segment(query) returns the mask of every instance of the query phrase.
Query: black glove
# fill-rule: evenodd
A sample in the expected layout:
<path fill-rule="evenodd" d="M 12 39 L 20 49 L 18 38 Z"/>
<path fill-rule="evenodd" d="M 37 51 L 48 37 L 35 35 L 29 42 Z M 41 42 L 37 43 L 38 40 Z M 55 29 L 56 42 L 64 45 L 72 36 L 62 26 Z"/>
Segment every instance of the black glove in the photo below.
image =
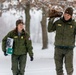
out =
<path fill-rule="evenodd" d="M 32 55 L 30 58 L 30 61 L 34 61 L 32 60 L 34 59 Z"/>
<path fill-rule="evenodd" d="M 4 52 L 4 55 L 7 56 L 8 54 L 7 55 L 5 50 Z"/>

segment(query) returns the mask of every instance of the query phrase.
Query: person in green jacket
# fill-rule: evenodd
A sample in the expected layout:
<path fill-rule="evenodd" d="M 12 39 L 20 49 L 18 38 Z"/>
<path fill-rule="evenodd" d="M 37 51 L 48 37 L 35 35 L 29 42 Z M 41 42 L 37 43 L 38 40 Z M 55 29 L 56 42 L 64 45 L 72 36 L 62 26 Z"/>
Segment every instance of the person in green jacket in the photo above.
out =
<path fill-rule="evenodd" d="M 59 17 L 61 18 L 56 21 L 54 21 L 54 18 L 56 17 L 50 18 L 49 17 L 48 28 L 48 32 L 51 32 L 56 31 L 55 40 L 55 51 L 54 58 L 56 67 L 56 71 L 57 75 L 64 75 L 63 70 L 63 62 L 65 62 L 65 66 L 67 74 L 68 75 L 72 75 L 73 73 L 73 49 L 75 45 L 75 41 L 76 27 L 76 23 L 72 18 L 73 12 L 73 8 L 72 7 L 68 7 L 68 9 L 67 7 L 62 17 Z"/>
<path fill-rule="evenodd" d="M 12 69 L 13 75 L 24 75 L 26 63 L 27 57 L 27 52 L 29 54 L 31 62 L 32 60 L 33 62 L 33 53 L 32 49 L 33 49 L 31 40 L 29 35 L 24 29 L 24 25 L 23 27 L 24 24 L 22 20 L 20 19 L 19 18 L 16 22 L 16 28 L 8 33 L 3 39 L 2 42 L 2 49 L 4 53 L 5 56 L 9 55 L 6 53 L 6 49 L 7 39 L 8 37 L 13 39 L 14 40 L 13 43 L 13 52 L 11 57 L 12 61 Z"/>

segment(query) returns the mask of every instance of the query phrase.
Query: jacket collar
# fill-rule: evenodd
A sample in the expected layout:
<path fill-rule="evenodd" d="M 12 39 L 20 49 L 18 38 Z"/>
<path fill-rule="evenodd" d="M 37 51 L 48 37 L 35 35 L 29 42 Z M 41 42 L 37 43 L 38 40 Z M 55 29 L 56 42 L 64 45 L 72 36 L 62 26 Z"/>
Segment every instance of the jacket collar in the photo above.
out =
<path fill-rule="evenodd" d="M 16 35 L 18 35 L 18 31 L 16 27 L 14 30 L 13 30 Z M 25 35 L 25 30 L 23 29 L 21 33 L 21 35 Z"/>
<path fill-rule="evenodd" d="M 72 25 L 73 20 L 72 19 L 71 17 L 68 21 L 66 21 L 63 16 L 62 18 L 60 18 L 63 23 L 67 23 L 68 25 Z"/>
<path fill-rule="evenodd" d="M 70 19 L 66 21 L 63 16 L 61 19 L 61 20 L 66 23 L 67 22 L 71 22 L 72 20 L 72 18 L 70 18 Z"/>

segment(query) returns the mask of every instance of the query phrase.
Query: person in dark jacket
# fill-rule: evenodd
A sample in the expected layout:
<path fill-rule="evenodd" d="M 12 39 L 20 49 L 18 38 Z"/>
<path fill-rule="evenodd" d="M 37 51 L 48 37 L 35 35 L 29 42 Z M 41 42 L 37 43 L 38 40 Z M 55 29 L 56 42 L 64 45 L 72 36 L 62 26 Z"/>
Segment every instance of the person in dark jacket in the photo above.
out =
<path fill-rule="evenodd" d="M 24 29 L 24 25 L 23 27 L 24 24 L 22 20 L 20 19 L 16 21 L 16 28 L 8 33 L 3 39 L 2 42 L 2 49 L 4 53 L 5 56 L 9 55 L 6 53 L 6 45 L 7 39 L 8 37 L 13 39 L 14 40 L 13 45 L 13 53 L 11 57 L 12 61 L 12 69 L 13 75 L 24 75 L 25 67 L 26 66 L 27 54 L 28 53 L 30 57 L 30 60 L 33 61 L 33 53 L 32 49 L 33 49 L 31 40 L 29 35 Z"/>
<path fill-rule="evenodd" d="M 56 68 L 56 71 L 57 75 L 64 75 L 63 70 L 63 62 L 65 62 L 65 66 L 67 73 L 67 75 L 72 75 L 73 73 L 73 49 L 75 45 L 75 41 L 76 27 L 76 23 L 72 18 L 73 12 L 73 8 L 72 7 L 68 7 L 65 11 L 63 15 L 63 17 L 62 17 L 56 21 L 54 23 L 54 20 L 55 16 L 54 18 L 50 18 L 49 20 L 48 27 L 48 32 L 51 32 L 56 31 L 55 42 L 55 52 L 54 56 Z"/>

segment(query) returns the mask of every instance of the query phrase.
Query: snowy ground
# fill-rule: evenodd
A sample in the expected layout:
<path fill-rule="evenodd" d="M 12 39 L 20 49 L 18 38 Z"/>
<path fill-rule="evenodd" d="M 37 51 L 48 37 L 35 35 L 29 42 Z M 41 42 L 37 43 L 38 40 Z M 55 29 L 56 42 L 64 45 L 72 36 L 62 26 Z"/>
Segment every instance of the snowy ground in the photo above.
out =
<path fill-rule="evenodd" d="M 27 62 L 27 63 L 25 71 L 25 75 L 56 75 L 54 61 L 54 57 L 53 59 L 54 55 L 54 46 L 53 45 L 49 45 L 49 48 L 44 50 L 41 50 L 41 45 L 39 44 L 33 44 L 34 50 L 33 48 L 34 54 L 34 61 L 30 61 L 30 59 L 28 55 Z M 7 57 L 4 56 L 2 51 L 0 46 L 0 75 L 12 75 L 11 66 L 11 56 L 7 56 Z M 75 75 L 76 71 L 76 63 L 75 65 L 76 61 L 76 56 L 75 58 L 76 54 L 76 49 L 74 49 L 74 74 L 72 75 Z M 66 72 L 64 67 L 64 71 L 65 75 L 66 75 Z"/>

